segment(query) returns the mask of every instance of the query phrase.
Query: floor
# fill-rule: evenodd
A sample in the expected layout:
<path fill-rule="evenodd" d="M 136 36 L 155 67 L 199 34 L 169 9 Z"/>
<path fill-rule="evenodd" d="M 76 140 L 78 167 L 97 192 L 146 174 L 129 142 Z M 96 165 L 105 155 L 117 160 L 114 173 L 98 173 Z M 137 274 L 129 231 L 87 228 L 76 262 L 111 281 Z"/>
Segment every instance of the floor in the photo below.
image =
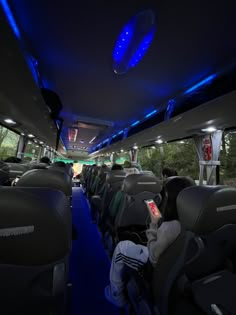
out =
<path fill-rule="evenodd" d="M 101 242 L 100 235 L 96 225 L 91 223 L 90 214 L 90 210 L 87 201 L 80 188 L 73 188 L 73 198 L 72 202 L 73 212 L 73 222 L 77 230 L 78 238 L 73 244 L 71 259 L 71 272 L 70 276 L 72 284 L 70 303 L 70 315 L 82 315 L 99 314 L 103 315 L 120 314 L 120 310 L 107 301 L 104 296 L 104 289 L 109 280 L 109 276 L 110 262 Z"/>

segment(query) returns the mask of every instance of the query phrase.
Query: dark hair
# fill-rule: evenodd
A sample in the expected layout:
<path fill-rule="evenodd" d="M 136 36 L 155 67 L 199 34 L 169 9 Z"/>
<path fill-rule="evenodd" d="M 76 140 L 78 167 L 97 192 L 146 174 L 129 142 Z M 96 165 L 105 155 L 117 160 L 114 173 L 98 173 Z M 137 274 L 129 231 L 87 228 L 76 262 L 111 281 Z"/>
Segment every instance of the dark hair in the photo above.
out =
<path fill-rule="evenodd" d="M 68 163 L 72 166 L 75 164 L 73 163 Z"/>
<path fill-rule="evenodd" d="M 51 160 L 46 156 L 45 156 L 41 158 L 40 161 L 41 163 L 50 164 L 51 164 Z"/>
<path fill-rule="evenodd" d="M 12 157 L 8 157 L 8 158 L 4 160 L 4 162 L 11 163 L 20 163 L 23 161 L 21 159 L 14 156 L 10 156 Z"/>
<path fill-rule="evenodd" d="M 123 167 L 121 165 L 117 164 L 113 164 L 112 168 L 110 169 L 113 170 L 123 170 Z"/>
<path fill-rule="evenodd" d="M 53 165 L 53 166 L 60 167 L 66 167 L 66 166 L 65 162 L 61 161 L 56 161 L 58 162 L 54 162 Z"/>
<path fill-rule="evenodd" d="M 174 169 L 170 169 L 172 168 L 165 167 L 164 169 L 163 167 L 162 173 L 163 177 L 165 177 L 178 176 L 178 174 L 176 170 Z"/>

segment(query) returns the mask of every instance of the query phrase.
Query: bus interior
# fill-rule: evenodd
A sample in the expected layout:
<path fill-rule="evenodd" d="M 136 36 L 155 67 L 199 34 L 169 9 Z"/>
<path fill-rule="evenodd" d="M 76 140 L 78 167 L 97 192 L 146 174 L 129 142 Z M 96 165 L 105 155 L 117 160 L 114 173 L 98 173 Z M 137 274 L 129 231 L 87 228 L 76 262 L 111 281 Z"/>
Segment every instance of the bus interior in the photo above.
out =
<path fill-rule="evenodd" d="M 236 314 L 235 296 L 236 288 L 236 43 L 236 2 L 232 0 L 186 1 L 160 0 L 94 1 L 0 0 L 0 253 L 0 313 L 4 315 L 13 314 L 54 315 L 102 314 L 175 315 Z M 123 256 L 124 266 L 122 290 L 126 303 L 121 307 L 109 301 L 104 291 L 112 277 L 111 272 L 117 246 L 128 241 L 149 249 L 149 259 L 142 269 L 127 263 L 127 256 Z M 155 209 L 161 217 L 157 232 L 165 222 L 177 221 L 180 227 L 180 235 L 158 256 L 157 264 L 151 264 L 149 241 L 147 231 Z"/>

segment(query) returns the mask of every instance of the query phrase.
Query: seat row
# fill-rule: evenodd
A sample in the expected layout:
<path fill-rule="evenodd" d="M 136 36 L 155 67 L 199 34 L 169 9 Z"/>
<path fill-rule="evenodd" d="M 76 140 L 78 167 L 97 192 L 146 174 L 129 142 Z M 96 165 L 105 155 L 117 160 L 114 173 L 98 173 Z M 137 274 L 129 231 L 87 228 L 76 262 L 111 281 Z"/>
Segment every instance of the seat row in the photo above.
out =
<path fill-rule="evenodd" d="M 0 193 L 0 275 L 1 279 L 0 288 L 1 312 L 5 314 L 47 314 L 56 310 L 58 314 L 64 313 L 68 280 L 69 256 L 71 251 L 72 237 L 71 201 L 72 189 L 72 180 L 67 168 L 53 165 L 47 168 L 34 169 L 24 172 L 14 186 L 0 186 Z"/>
<path fill-rule="evenodd" d="M 107 171 L 106 178 L 103 184 L 103 189 L 94 196 L 87 195 L 91 204 L 98 212 L 98 224 L 102 232 L 104 242 L 111 256 L 115 245 L 122 240 L 130 240 L 140 244 L 146 244 L 146 231 L 150 219 L 145 201 L 150 200 L 154 201 L 160 210 L 164 221 L 179 220 L 181 227 L 181 233 L 174 243 L 162 254 L 156 266 L 145 271 L 141 278 L 139 273 L 130 272 L 127 278 L 126 290 L 129 301 L 136 314 L 159 314 L 163 315 L 172 314 L 222 314 L 226 311 L 230 314 L 236 313 L 233 295 L 236 288 L 235 282 L 236 262 L 236 189 L 228 186 L 197 186 L 191 178 L 178 176 L 171 177 L 162 182 L 152 175 L 138 174 L 127 175 L 122 171 Z M 85 185 L 87 192 L 92 191 L 85 178 Z M 222 294 L 218 294 L 220 288 Z"/>

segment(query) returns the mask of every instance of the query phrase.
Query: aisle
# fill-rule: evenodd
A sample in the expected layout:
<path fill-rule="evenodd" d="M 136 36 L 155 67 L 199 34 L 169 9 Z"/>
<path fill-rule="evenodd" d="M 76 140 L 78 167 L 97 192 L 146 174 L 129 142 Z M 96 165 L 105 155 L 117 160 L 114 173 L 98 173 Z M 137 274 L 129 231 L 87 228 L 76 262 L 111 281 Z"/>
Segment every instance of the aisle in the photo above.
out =
<path fill-rule="evenodd" d="M 73 199 L 72 203 L 73 207 L 73 221 L 78 233 L 78 241 L 73 241 L 73 245 L 71 259 L 71 277 L 72 281 L 71 310 L 70 315 L 87 315 L 98 314 L 104 315 L 119 314 L 119 310 L 108 302 L 106 300 L 104 296 L 104 287 L 108 284 L 110 263 L 108 258 L 103 248 L 97 228 L 97 226 L 91 223 L 88 204 L 80 188 L 73 188 Z"/>

